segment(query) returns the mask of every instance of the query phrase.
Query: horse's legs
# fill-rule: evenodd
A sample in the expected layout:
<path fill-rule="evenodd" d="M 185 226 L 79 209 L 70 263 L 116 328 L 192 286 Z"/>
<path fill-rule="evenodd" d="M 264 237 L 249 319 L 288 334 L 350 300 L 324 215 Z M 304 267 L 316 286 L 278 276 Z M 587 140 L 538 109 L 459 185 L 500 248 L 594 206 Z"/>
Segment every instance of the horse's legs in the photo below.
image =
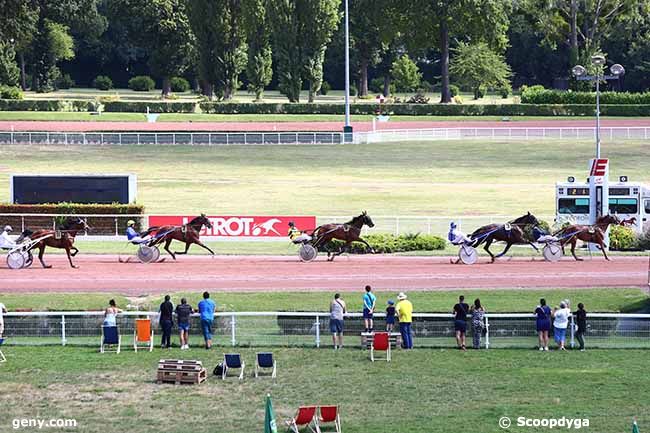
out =
<path fill-rule="evenodd" d="M 49 265 L 46 265 L 46 264 L 43 259 L 43 257 L 45 249 L 45 245 L 44 243 L 39 245 L 39 252 L 38 256 L 39 260 L 44 268 L 50 268 L 53 266 Z"/>
<path fill-rule="evenodd" d="M 362 242 L 372 254 L 375 254 L 375 250 L 370 246 L 368 242 L 363 239 L 360 238 L 356 240 L 359 242 Z"/>
<path fill-rule="evenodd" d="M 201 242 L 198 239 L 193 242 L 194 243 L 198 245 L 207 250 L 213 255 L 216 254 L 210 248 Z M 175 252 L 175 254 L 187 254 L 187 253 L 192 242 L 188 243 L 186 243 L 186 247 L 184 252 Z"/>
<path fill-rule="evenodd" d="M 74 265 L 72 261 L 71 249 L 70 247 L 66 247 L 65 249 L 67 254 L 67 256 L 69 260 L 70 266 L 73 268 L 78 268 L 78 266 Z"/>
<path fill-rule="evenodd" d="M 329 261 L 333 261 L 335 257 L 341 255 L 344 251 L 348 251 L 352 242 L 348 241 L 337 251 L 336 252 L 332 252 L 331 258 L 329 258 Z M 329 257 L 329 253 L 328 256 Z"/>
<path fill-rule="evenodd" d="M 498 258 L 499 258 L 505 255 L 513 244 L 509 242 L 506 246 L 504 250 L 500 253 L 493 257 Z"/>
<path fill-rule="evenodd" d="M 164 249 L 171 255 L 174 260 L 176 260 L 175 253 L 170 250 L 169 247 L 171 243 L 172 239 L 171 238 L 167 238 L 165 242 Z"/>
<path fill-rule="evenodd" d="M 577 238 L 576 240 L 575 238 L 570 241 L 571 245 L 571 252 L 576 261 L 581 261 L 584 259 L 577 257 L 577 256 L 575 252 L 576 245 L 577 243 Z"/>
<path fill-rule="evenodd" d="M 603 237 L 598 237 L 598 242 L 597 242 L 599 246 L 602 251 L 604 256 L 607 261 L 610 261 L 609 257 L 607 255 Z"/>
<path fill-rule="evenodd" d="M 495 260 L 495 256 L 490 252 L 489 247 L 493 241 L 492 238 L 488 238 L 485 242 L 484 246 L 484 250 L 490 255 L 492 264 Z"/>
<path fill-rule="evenodd" d="M 528 242 L 529 245 L 537 252 L 539 252 L 539 248 L 532 242 Z"/>
<path fill-rule="evenodd" d="M 75 246 L 71 246 L 70 251 L 71 251 L 70 255 L 73 257 L 75 257 L 79 251 Z"/>

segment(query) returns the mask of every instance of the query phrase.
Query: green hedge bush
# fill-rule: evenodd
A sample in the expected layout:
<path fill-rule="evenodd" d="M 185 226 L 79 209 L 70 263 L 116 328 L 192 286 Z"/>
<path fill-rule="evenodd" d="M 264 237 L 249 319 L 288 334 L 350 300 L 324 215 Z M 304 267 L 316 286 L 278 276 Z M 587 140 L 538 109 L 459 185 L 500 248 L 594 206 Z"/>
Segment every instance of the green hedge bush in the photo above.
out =
<path fill-rule="evenodd" d="M 521 94 L 521 102 L 528 104 L 585 104 L 594 105 L 596 102 L 596 96 L 595 92 L 579 92 L 545 89 L 541 86 L 523 87 Z M 643 105 L 650 104 L 650 92 L 640 93 L 616 92 L 601 92 L 601 104 L 612 105 Z"/>
<path fill-rule="evenodd" d="M 177 102 L 137 101 L 113 101 L 104 103 L 104 112 L 125 112 L 146 113 L 148 106 L 151 113 L 195 113 L 197 106 L 197 104 L 193 102 Z"/>
<path fill-rule="evenodd" d="M 14 86 L 0 86 L 0 98 L 4 99 L 13 100 L 23 100 L 23 94 L 22 90 L 18 87 Z"/>
<path fill-rule="evenodd" d="M 57 79 L 55 84 L 57 89 L 69 89 L 75 86 L 75 82 L 68 73 L 62 75 Z"/>
<path fill-rule="evenodd" d="M 89 111 L 89 107 L 94 101 L 80 100 L 16 100 L 0 99 L 0 111 L 69 111 L 73 112 L 82 111 Z"/>
<path fill-rule="evenodd" d="M 647 230 L 647 231 L 638 235 L 636 241 L 636 248 L 640 250 L 650 250 L 650 230 Z"/>
<path fill-rule="evenodd" d="M 128 80 L 128 88 L 135 91 L 152 91 L 155 87 L 155 81 L 151 77 L 144 75 L 136 76 Z"/>
<path fill-rule="evenodd" d="M 637 237 L 634 231 L 630 228 L 617 225 L 613 225 L 615 226 L 611 226 L 609 235 L 610 239 L 609 247 L 613 250 L 629 250 L 637 248 Z"/>
<path fill-rule="evenodd" d="M 407 234 L 396 236 L 392 234 L 371 234 L 363 237 L 372 246 L 376 253 L 390 253 L 414 251 L 424 251 L 443 250 L 446 246 L 446 241 L 440 237 L 431 235 L 413 234 Z M 351 253 L 358 254 L 362 254 L 367 253 L 365 245 L 359 242 L 353 242 L 351 246 Z M 344 242 L 335 240 L 326 245 L 331 251 L 335 251 L 344 246 Z"/>
<path fill-rule="evenodd" d="M 186 92 L 190 90 L 190 84 L 185 78 L 179 77 L 172 77 L 170 81 L 170 85 L 172 92 L 177 92 L 179 93 Z"/>
<path fill-rule="evenodd" d="M 0 213 L 31 214 L 144 214 L 144 206 L 137 204 L 82 204 L 70 203 L 48 204 L 31 205 L 23 204 L 14 204 L 0 203 Z"/>
<path fill-rule="evenodd" d="M 113 83 L 109 76 L 98 75 L 93 81 L 93 87 L 99 90 L 107 91 L 113 88 Z"/>

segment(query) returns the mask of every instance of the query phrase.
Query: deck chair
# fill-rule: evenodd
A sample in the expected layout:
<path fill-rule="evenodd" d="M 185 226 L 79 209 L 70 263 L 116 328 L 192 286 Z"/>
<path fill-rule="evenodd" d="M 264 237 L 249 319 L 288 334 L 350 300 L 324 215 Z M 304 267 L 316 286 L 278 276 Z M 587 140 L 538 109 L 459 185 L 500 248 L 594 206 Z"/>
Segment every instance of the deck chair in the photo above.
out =
<path fill-rule="evenodd" d="M 117 326 L 102 326 L 102 335 L 101 340 L 100 353 L 113 352 L 120 353 L 121 347 L 121 337 Z M 108 350 L 105 348 L 111 346 L 115 346 L 113 350 Z"/>
<path fill-rule="evenodd" d="M 340 420 L 339 407 L 335 405 L 336 406 L 320 406 L 319 410 L 320 414 L 319 421 L 319 429 L 322 424 L 334 423 L 335 428 L 337 433 L 341 433 L 341 425 Z"/>
<path fill-rule="evenodd" d="M 2 363 L 6 362 L 6 359 L 1 349 L 0 352 L 0 363 Z M 0 349 L 4 342 L 4 338 L 0 338 Z"/>
<path fill-rule="evenodd" d="M 290 430 L 295 433 L 299 433 L 299 429 L 306 427 L 313 433 L 320 433 L 320 429 L 318 423 L 318 419 L 316 415 L 317 406 L 301 406 L 294 417 L 288 420 L 284 420 Z"/>
<path fill-rule="evenodd" d="M 261 353 L 257 353 L 256 360 L 255 371 L 255 375 L 256 379 L 261 369 L 272 369 L 271 377 L 276 379 L 276 362 L 273 357 L 273 353 L 267 352 L 263 352 Z"/>
<path fill-rule="evenodd" d="M 376 332 L 372 341 L 370 349 L 370 357 L 372 362 L 374 362 L 374 351 L 386 351 L 386 361 L 391 362 L 391 347 L 389 339 L 389 333 L 385 332 Z"/>
<path fill-rule="evenodd" d="M 137 354 L 139 344 L 146 344 L 145 349 L 147 346 L 150 352 L 153 350 L 154 342 L 154 333 L 153 329 L 151 325 L 151 319 L 147 318 L 145 319 L 135 319 L 136 326 L 134 330 L 134 340 L 133 342 L 134 350 Z"/>
<path fill-rule="evenodd" d="M 244 376 L 245 363 L 243 363 L 240 354 L 236 353 L 234 354 L 224 354 L 224 358 L 222 374 L 222 380 L 225 380 L 228 370 L 233 369 L 242 369 L 239 376 L 239 380 L 242 380 Z"/>

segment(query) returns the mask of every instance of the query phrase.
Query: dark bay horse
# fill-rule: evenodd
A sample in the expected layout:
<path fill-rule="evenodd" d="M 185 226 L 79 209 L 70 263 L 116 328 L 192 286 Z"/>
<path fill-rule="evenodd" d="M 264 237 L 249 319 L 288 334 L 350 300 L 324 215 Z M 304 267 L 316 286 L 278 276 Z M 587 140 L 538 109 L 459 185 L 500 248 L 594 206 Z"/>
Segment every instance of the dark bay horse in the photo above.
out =
<path fill-rule="evenodd" d="M 527 225 L 539 225 L 539 220 L 529 212 L 520 217 L 505 224 L 490 224 L 476 229 L 469 237 L 475 241 L 472 245 L 475 248 L 484 243 L 484 250 L 490 255 L 492 263 L 497 258 L 505 255 L 513 244 L 529 244 L 537 251 L 537 247 L 531 242 L 525 239 L 523 228 Z M 501 241 L 506 242 L 506 248 L 500 253 L 494 256 L 489 249 L 490 245 L 496 241 Z"/>
<path fill-rule="evenodd" d="M 564 227 L 552 235 L 559 237 L 563 252 L 566 244 L 571 244 L 571 252 L 575 260 L 581 261 L 584 259 L 577 257 L 575 251 L 576 245 L 578 240 L 585 242 L 598 244 L 606 260 L 610 260 L 607 255 L 604 241 L 606 232 L 610 224 L 622 224 L 616 215 L 605 215 L 597 218 L 595 225 L 581 225 L 575 224 Z"/>
<path fill-rule="evenodd" d="M 34 240 L 44 237 L 45 238 L 33 244 L 29 249 L 29 251 L 39 248 L 38 258 L 44 268 L 51 268 L 51 265 L 46 265 L 43 259 L 43 257 L 46 246 L 54 248 L 65 249 L 69 260 L 70 266 L 74 268 L 78 268 L 78 266 L 74 265 L 72 259 L 79 251 L 73 244 L 76 236 L 79 231 L 89 230 L 90 228 L 82 218 L 76 217 L 67 217 L 58 230 L 40 230 L 33 232 L 26 230 L 15 242 L 20 243 L 27 236 Z"/>
<path fill-rule="evenodd" d="M 153 240 L 147 245 L 152 246 L 158 245 L 164 242 L 164 248 L 171 256 L 176 261 L 176 254 L 187 254 L 191 244 L 196 244 L 207 250 L 213 255 L 215 254 L 211 249 L 200 241 L 199 233 L 203 227 L 212 228 L 212 224 L 204 213 L 199 216 L 194 218 L 186 224 L 179 226 L 166 225 L 168 226 L 151 227 L 141 235 L 143 236 L 155 234 Z M 184 252 L 173 252 L 168 248 L 173 239 L 185 243 L 185 248 Z"/>
<path fill-rule="evenodd" d="M 337 256 L 348 250 L 352 242 L 361 242 L 374 254 L 373 248 L 364 240 L 360 236 L 361 230 L 365 224 L 370 228 L 374 227 L 374 223 L 365 210 L 360 215 L 345 223 L 341 224 L 332 223 L 322 225 L 314 229 L 312 236 L 314 240 L 311 244 L 316 248 L 323 247 L 330 241 L 334 239 L 344 241 L 345 245 L 337 252 L 332 252 L 327 250 L 328 256 L 328 260 L 331 261 Z"/>

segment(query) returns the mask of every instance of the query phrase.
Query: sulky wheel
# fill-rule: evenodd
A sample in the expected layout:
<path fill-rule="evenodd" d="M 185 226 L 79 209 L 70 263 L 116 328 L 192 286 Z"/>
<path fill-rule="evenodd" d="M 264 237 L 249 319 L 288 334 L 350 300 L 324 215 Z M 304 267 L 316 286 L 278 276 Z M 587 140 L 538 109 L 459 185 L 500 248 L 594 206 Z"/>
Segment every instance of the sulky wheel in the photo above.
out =
<path fill-rule="evenodd" d="M 543 255 L 546 261 L 553 262 L 557 262 L 562 258 L 563 254 L 562 249 L 560 244 L 555 242 L 549 242 L 544 246 L 543 251 Z"/>
<path fill-rule="evenodd" d="M 160 256 L 157 247 L 150 247 L 146 245 L 142 244 L 138 247 L 137 256 L 141 263 L 150 263 L 156 260 L 156 256 Z"/>
<path fill-rule="evenodd" d="M 25 257 L 21 251 L 13 251 L 8 254 L 6 260 L 7 264 L 10 269 L 18 269 L 22 268 L 25 264 Z"/>
<path fill-rule="evenodd" d="M 462 245 L 459 251 L 459 258 L 461 262 L 467 265 L 475 264 L 478 258 L 478 254 L 475 248 L 467 245 Z"/>
<path fill-rule="evenodd" d="M 309 244 L 303 244 L 300 248 L 299 252 L 299 256 L 302 262 L 309 262 L 314 260 L 317 256 L 318 252 L 316 248 Z"/>

